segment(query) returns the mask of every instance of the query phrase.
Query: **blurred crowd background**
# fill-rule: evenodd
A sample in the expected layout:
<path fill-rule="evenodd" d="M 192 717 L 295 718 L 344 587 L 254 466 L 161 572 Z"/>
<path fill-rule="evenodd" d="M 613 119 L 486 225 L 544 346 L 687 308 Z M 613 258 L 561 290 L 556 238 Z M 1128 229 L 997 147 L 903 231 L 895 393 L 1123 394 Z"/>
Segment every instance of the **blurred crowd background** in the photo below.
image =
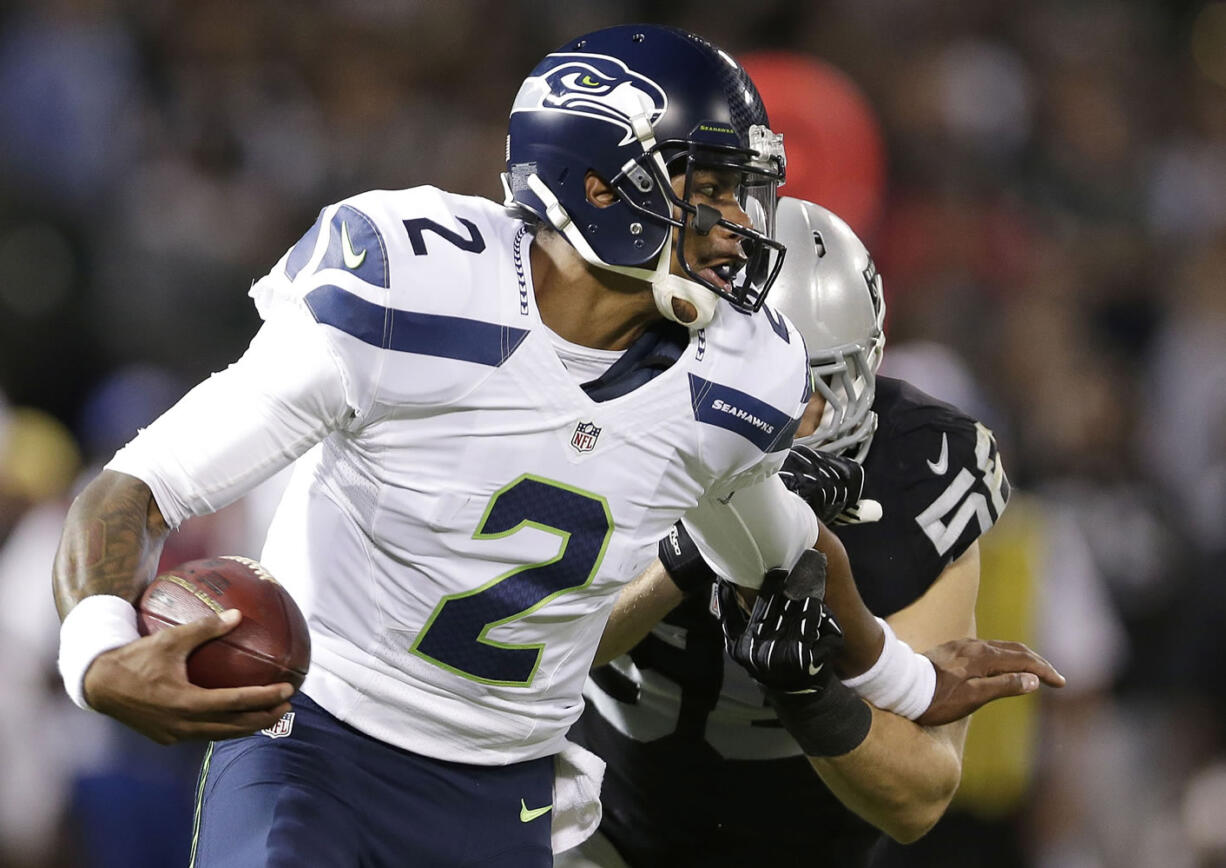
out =
<path fill-rule="evenodd" d="M 498 199 L 507 111 L 520 81 L 545 52 L 589 28 L 636 20 L 685 26 L 748 60 L 789 150 L 789 194 L 814 199 L 844 215 L 869 245 L 884 276 L 888 313 L 885 373 L 903 376 L 984 420 L 997 434 L 1016 498 L 985 542 L 979 632 L 1033 643 L 1070 678 L 1068 688 L 987 708 L 973 720 L 963 785 L 951 814 L 921 843 L 885 854 L 889 866 L 1226 866 L 1226 301 L 1226 3 L 1193 1 L 761 0 L 738 2 L 368 0 L 252 3 L 241 0 L 40 0 L 6 3 L 0 11 L 0 712 L 0 866 L 159 868 L 186 863 L 198 746 L 160 749 L 68 704 L 54 672 L 56 626 L 48 570 L 73 487 L 192 384 L 239 355 L 259 323 L 246 291 L 307 228 L 322 205 L 363 190 L 428 184 Z M 167 547 L 166 563 L 227 551 L 254 555 L 272 495 L 258 494 L 212 517 L 189 522 Z"/>

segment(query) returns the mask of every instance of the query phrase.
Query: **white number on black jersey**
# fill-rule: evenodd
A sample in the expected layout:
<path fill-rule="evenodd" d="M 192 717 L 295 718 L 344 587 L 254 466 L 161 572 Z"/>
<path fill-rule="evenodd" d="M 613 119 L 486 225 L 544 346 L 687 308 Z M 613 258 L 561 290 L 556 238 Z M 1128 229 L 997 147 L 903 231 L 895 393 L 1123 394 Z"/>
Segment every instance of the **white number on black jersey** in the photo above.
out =
<path fill-rule="evenodd" d="M 916 517 L 916 521 L 941 556 L 946 554 L 960 538 L 972 519 L 978 520 L 980 533 L 988 531 L 1005 506 L 1003 466 L 999 458 L 991 432 L 983 424 L 976 422 L 976 472 L 963 467 L 942 494 Z"/>

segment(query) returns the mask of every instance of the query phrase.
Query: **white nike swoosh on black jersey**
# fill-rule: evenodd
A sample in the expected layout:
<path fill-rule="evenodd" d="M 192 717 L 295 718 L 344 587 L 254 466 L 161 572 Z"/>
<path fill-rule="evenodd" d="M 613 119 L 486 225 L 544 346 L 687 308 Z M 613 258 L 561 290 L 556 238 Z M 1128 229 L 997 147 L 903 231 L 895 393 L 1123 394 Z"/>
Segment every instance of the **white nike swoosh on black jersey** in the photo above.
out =
<path fill-rule="evenodd" d="M 943 433 L 942 438 L 940 454 L 936 462 L 930 461 L 926 462 L 931 471 L 936 475 L 941 476 L 945 475 L 948 469 L 948 445 L 947 434 Z"/>

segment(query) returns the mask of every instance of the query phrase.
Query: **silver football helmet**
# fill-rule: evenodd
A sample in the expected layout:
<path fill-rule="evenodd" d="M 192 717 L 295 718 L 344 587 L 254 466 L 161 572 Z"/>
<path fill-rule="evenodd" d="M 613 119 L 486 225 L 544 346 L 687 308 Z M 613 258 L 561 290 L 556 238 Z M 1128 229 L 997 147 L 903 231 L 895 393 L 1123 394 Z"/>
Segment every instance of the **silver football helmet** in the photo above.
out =
<path fill-rule="evenodd" d="M 787 315 L 806 341 L 815 389 L 827 401 L 817 431 L 796 441 L 811 447 L 863 460 L 878 422 L 871 408 L 875 394 L 875 376 L 883 355 L 885 306 L 881 280 L 866 248 L 846 223 L 823 206 L 785 196 L 778 203 L 776 236 L 789 251 L 770 298 L 771 306 Z"/>

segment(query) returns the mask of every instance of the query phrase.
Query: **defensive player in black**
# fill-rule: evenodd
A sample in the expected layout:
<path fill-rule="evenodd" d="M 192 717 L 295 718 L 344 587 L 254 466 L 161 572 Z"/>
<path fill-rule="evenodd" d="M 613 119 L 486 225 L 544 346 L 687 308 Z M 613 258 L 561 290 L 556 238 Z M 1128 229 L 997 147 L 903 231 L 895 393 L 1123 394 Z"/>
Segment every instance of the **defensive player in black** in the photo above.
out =
<path fill-rule="evenodd" d="M 660 545 L 664 569 L 646 574 L 628 588 L 611 621 L 598 662 L 642 636 L 629 652 L 594 670 L 585 690 L 587 709 L 570 736 L 606 759 L 601 835 L 557 864 L 573 866 L 868 865 L 884 831 L 901 841 L 913 840 L 937 822 L 957 786 L 966 719 L 939 727 L 925 727 L 872 708 L 875 735 L 852 751 L 879 750 L 877 776 L 843 774 L 837 758 L 806 757 L 766 700 L 763 688 L 727 656 L 713 575 L 680 527 Z M 882 285 L 867 251 L 843 221 L 816 205 L 784 198 L 779 205 L 779 231 L 790 251 L 771 303 L 790 317 L 806 339 L 815 378 L 815 397 L 796 442 L 856 461 L 864 472 L 860 507 L 833 519 L 865 602 L 913 647 L 956 656 L 969 646 L 955 640 L 975 636 L 973 610 L 979 581 L 978 538 L 994 524 L 1010 494 L 993 436 L 982 424 L 904 382 L 875 375 L 884 347 Z M 1004 665 L 984 670 L 985 700 L 1036 689 L 1039 678 L 996 674 L 1021 667 Z M 982 643 L 976 652 L 1020 654 L 1014 643 Z M 643 637 L 656 615 L 674 605 L 672 610 Z M 1058 686 L 1059 676 L 1041 678 Z"/>

